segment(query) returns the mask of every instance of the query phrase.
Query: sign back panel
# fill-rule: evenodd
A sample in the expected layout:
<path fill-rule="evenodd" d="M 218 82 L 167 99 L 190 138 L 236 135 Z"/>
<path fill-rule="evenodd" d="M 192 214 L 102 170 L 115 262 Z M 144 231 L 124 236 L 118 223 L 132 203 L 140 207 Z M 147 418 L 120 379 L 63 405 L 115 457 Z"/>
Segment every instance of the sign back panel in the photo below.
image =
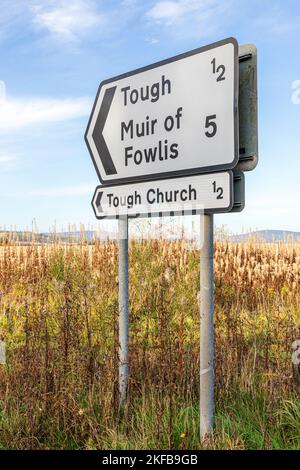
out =
<path fill-rule="evenodd" d="M 239 161 L 236 169 L 242 171 L 250 171 L 254 169 L 258 162 L 258 127 L 257 88 L 257 50 L 254 44 L 247 44 L 239 47 L 239 148 Z"/>
<path fill-rule="evenodd" d="M 234 169 L 233 174 L 233 183 L 234 191 L 233 206 L 230 212 L 241 212 L 245 207 L 245 180 L 244 173 L 240 171 L 235 171 Z"/>

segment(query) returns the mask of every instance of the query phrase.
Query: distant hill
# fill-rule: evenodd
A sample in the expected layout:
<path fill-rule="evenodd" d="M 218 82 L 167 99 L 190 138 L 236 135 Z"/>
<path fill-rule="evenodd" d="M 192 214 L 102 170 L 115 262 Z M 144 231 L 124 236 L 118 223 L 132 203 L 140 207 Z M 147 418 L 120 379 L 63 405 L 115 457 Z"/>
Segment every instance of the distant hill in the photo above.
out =
<path fill-rule="evenodd" d="M 104 231 L 99 232 L 97 231 L 88 230 L 84 231 L 49 233 L 49 232 L 32 234 L 32 232 L 26 231 L 20 231 L 14 232 L 10 231 L 4 232 L 0 232 L 0 243 L 4 238 L 24 243 L 32 242 L 33 236 L 36 243 L 52 243 L 59 238 L 63 242 L 76 243 L 83 239 L 87 242 L 91 242 L 96 239 L 101 240 L 105 240 L 115 238 L 116 234 Z M 264 241 L 267 242 L 287 242 L 291 240 L 300 241 L 300 232 L 277 230 L 260 230 L 249 233 L 236 235 L 232 235 L 233 240 L 237 242 L 244 242 L 251 239 Z M 216 239 L 222 239 L 223 236 L 221 231 L 217 231 L 216 235 Z M 196 234 L 194 238 L 198 238 Z M 179 233 L 179 238 L 182 236 Z M 173 237 L 174 240 L 177 237 Z"/>
<path fill-rule="evenodd" d="M 106 240 L 112 237 L 113 234 L 108 232 L 102 231 L 101 232 L 88 230 L 86 231 L 65 232 L 49 233 L 51 232 L 40 233 L 34 233 L 27 231 L 5 231 L 0 232 L 0 242 L 5 239 L 14 240 L 23 243 L 28 243 L 33 240 L 38 243 L 49 243 L 53 242 L 59 238 L 62 242 L 78 242 L 83 239 L 89 243 L 95 239 Z"/>
<path fill-rule="evenodd" d="M 56 238 L 57 237 L 66 242 L 69 241 L 79 241 L 83 239 L 89 242 L 90 242 L 96 239 L 105 240 L 112 237 L 113 234 L 105 231 L 103 231 L 97 232 L 99 231 L 85 230 L 87 231 L 65 232 L 60 232 L 56 234 Z M 55 236 L 55 235 L 50 233 L 47 233 L 43 236 L 47 236 L 49 241 L 53 240 Z"/>
<path fill-rule="evenodd" d="M 279 230 L 260 230 L 258 231 L 254 231 L 250 233 L 242 234 L 236 236 L 236 241 L 247 241 L 251 238 L 262 240 L 269 242 L 286 242 L 292 239 L 295 241 L 300 241 L 300 232 L 289 231 Z"/>

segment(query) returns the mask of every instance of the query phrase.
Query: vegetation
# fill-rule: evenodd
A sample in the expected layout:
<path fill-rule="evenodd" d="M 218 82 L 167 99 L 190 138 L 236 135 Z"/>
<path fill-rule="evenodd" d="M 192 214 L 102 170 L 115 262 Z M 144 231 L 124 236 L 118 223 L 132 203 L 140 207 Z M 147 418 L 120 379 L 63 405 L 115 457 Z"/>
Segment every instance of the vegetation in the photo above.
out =
<path fill-rule="evenodd" d="M 5 341 L 7 352 L 6 365 L 0 365 L 0 447 L 14 449 L 76 449 L 201 448 L 198 437 L 199 363 L 199 250 L 183 239 L 173 241 L 151 240 L 130 242 L 130 380 L 128 405 L 121 420 L 118 415 L 117 377 L 118 369 L 118 247 L 115 241 L 64 243 L 57 241 L 43 244 L 32 241 L 26 244 L 3 236 L 0 247 L 0 338 Z M 216 426 L 213 438 L 205 444 L 208 448 L 243 449 L 300 448 L 300 407 L 298 366 L 292 366 L 292 342 L 300 338 L 300 291 L 299 286 L 300 242 L 266 243 L 253 240 L 236 244 L 224 235 L 215 243 L 215 310 Z"/>

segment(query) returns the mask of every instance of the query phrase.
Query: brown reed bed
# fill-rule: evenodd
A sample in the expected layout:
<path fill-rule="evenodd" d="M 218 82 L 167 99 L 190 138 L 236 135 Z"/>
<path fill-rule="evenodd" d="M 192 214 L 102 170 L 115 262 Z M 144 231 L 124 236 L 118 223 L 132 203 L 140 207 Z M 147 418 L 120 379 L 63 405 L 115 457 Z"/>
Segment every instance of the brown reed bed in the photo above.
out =
<path fill-rule="evenodd" d="M 20 242 L 13 236 L 2 237 L 0 249 L 0 335 L 7 347 L 7 364 L 0 366 L 0 445 L 5 448 L 198 448 L 199 350 L 199 249 L 182 239 L 173 241 L 154 240 L 132 241 L 130 245 L 130 375 L 129 399 L 124 419 L 121 423 L 117 414 L 118 320 L 118 247 L 115 241 L 96 241 L 89 243 L 83 238 L 77 243 L 63 243 L 57 238 L 50 244 L 33 238 Z M 285 243 L 266 243 L 255 240 L 235 244 L 227 235 L 215 242 L 215 310 L 216 432 L 211 448 L 292 448 L 300 444 L 299 415 L 299 369 L 291 361 L 291 345 L 300 335 L 300 296 L 299 283 L 300 261 L 300 243 L 292 241 Z"/>

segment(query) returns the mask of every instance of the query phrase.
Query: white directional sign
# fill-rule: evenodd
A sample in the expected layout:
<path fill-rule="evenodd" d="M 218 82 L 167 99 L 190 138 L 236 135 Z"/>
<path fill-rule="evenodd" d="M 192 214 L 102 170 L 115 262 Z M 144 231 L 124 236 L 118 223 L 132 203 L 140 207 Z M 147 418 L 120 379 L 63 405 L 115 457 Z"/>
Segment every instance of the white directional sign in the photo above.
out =
<path fill-rule="evenodd" d="M 85 136 L 86 142 L 99 177 L 102 183 L 119 183 L 157 179 L 172 176 L 189 175 L 234 168 L 238 160 L 238 118 L 237 114 L 238 80 L 238 46 L 235 39 L 230 38 L 102 82 L 97 95 Z"/>
<path fill-rule="evenodd" d="M 92 202 L 92 205 L 97 218 L 115 218 L 119 215 L 140 216 L 171 215 L 174 213 L 187 214 L 201 212 L 227 212 L 232 208 L 233 200 L 233 176 L 231 171 L 211 174 L 195 175 L 191 176 L 160 180 L 154 182 L 148 181 L 131 184 L 104 186 L 97 186 Z"/>

